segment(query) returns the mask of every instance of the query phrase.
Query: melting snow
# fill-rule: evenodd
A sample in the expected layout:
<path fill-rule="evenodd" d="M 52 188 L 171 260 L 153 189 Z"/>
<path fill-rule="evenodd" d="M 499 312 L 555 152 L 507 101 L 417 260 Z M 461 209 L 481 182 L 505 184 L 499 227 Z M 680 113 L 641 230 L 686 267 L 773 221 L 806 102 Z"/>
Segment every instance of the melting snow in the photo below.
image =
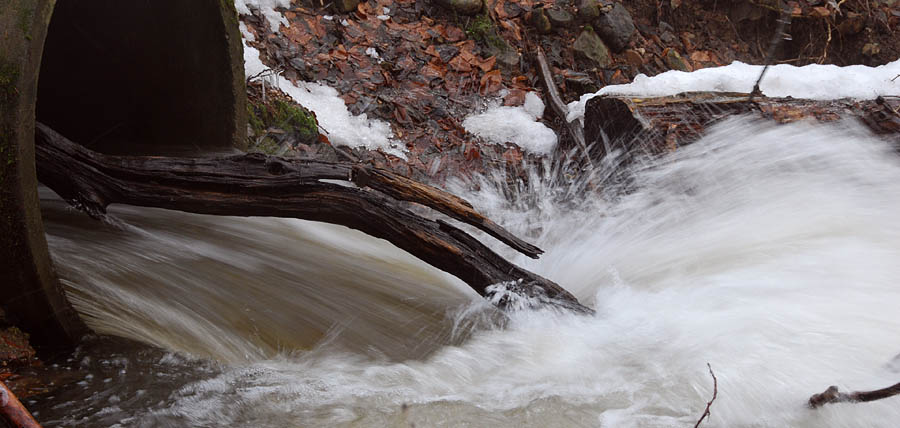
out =
<path fill-rule="evenodd" d="M 845 98 L 872 99 L 878 96 L 900 96 L 900 78 L 893 80 L 900 72 L 900 59 L 891 63 L 876 67 L 857 65 L 843 67 L 815 64 L 799 67 L 785 64 L 775 65 L 769 68 L 760 85 L 764 95 L 772 97 L 790 97 L 821 100 Z M 640 73 L 631 84 L 606 86 L 596 93 L 582 95 L 580 100 L 569 104 L 567 119 L 571 121 L 583 118 L 585 105 L 588 99 L 601 95 L 622 95 L 640 97 L 664 96 L 693 91 L 750 92 L 754 85 L 763 67 L 758 65 L 748 65 L 738 61 L 726 66 L 700 69 L 690 73 L 678 71 L 668 71 L 652 77 Z"/>
<path fill-rule="evenodd" d="M 262 16 L 266 18 L 273 32 L 278 32 L 281 25 L 289 25 L 287 19 L 279 12 L 274 8 L 290 8 L 291 0 L 235 0 L 235 6 L 239 14 L 244 15 L 251 15 L 251 8 L 259 10 Z"/>
<path fill-rule="evenodd" d="M 524 105 L 519 107 L 499 106 L 493 106 L 483 113 L 471 116 L 465 119 L 462 125 L 469 132 L 486 139 L 491 142 L 500 144 L 509 142 L 517 145 L 527 151 L 540 154 L 549 154 L 557 144 L 557 136 L 552 130 L 537 120 L 542 116 L 544 109 L 544 104 L 536 94 L 529 92 L 526 96 Z"/>

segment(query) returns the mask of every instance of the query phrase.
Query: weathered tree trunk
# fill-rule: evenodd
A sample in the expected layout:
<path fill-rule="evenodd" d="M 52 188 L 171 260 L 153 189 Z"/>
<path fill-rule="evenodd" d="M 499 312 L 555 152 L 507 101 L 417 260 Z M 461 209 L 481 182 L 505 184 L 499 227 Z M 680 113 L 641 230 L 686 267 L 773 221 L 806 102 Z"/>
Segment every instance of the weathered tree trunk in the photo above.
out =
<path fill-rule="evenodd" d="M 610 150 L 622 150 L 628 153 L 638 152 L 655 154 L 665 152 L 696 141 L 710 124 L 724 118 L 742 114 L 752 115 L 784 123 L 807 119 L 813 119 L 824 122 L 846 119 L 859 119 L 877 134 L 891 134 L 900 137 L 900 98 L 889 97 L 863 101 L 845 99 L 821 101 L 787 98 L 755 98 L 751 101 L 748 94 L 733 93 L 698 92 L 665 97 L 645 98 L 621 96 L 596 97 L 588 101 L 585 111 L 585 140 L 590 147 L 591 157 L 595 159 L 602 157 Z"/>
<path fill-rule="evenodd" d="M 549 304 L 584 313 L 593 312 L 578 302 L 576 298 L 554 282 L 512 264 L 463 231 L 441 220 L 430 220 L 412 213 L 396 200 L 417 202 L 481 229 L 527 255 L 536 258 L 541 250 L 522 241 L 475 211 L 467 201 L 442 191 L 385 171 L 366 166 L 280 158 L 251 154 L 214 158 L 186 158 L 106 155 L 94 152 L 68 140 L 43 124 L 36 126 L 36 158 L 39 180 L 72 204 L 95 217 L 103 216 L 108 205 L 114 203 L 163 208 L 203 214 L 242 216 L 288 217 L 343 225 L 386 240 L 433 266 L 457 276 L 483 296 L 492 298 L 495 291 L 488 288 L 493 284 L 508 283 L 506 290 Z M 325 179 L 353 181 L 360 189 L 320 181 Z M 497 298 L 502 307 L 507 301 Z"/>

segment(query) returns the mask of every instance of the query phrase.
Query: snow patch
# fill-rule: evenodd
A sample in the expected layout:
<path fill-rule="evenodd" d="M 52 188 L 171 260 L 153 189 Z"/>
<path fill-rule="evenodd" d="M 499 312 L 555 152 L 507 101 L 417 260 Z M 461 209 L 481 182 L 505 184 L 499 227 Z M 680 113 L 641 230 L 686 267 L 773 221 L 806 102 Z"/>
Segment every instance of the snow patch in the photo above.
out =
<path fill-rule="evenodd" d="M 893 80 L 900 72 L 900 59 L 891 63 L 876 67 L 853 65 L 844 67 L 813 64 L 800 67 L 784 64 L 771 66 L 760 84 L 763 94 L 770 97 L 790 97 L 820 100 L 846 98 L 873 99 L 879 96 L 900 96 L 900 78 Z M 763 66 L 746 64 L 736 61 L 726 66 L 700 69 L 693 72 L 668 71 L 652 77 L 640 73 L 631 84 L 606 86 L 596 93 L 582 95 L 579 100 L 568 105 L 567 121 L 583 118 L 585 105 L 590 98 L 602 95 L 621 95 L 637 97 L 648 97 L 665 96 L 694 91 L 750 92 L 759 76 Z"/>
<path fill-rule="evenodd" d="M 549 154 L 555 147 L 557 143 L 557 136 L 552 130 L 537 120 L 541 117 L 545 108 L 544 104 L 536 94 L 529 92 L 526 96 L 524 105 L 517 107 L 502 106 L 496 105 L 490 107 L 483 113 L 471 116 L 465 119 L 462 124 L 467 131 L 491 142 L 501 144 L 509 142 L 514 144 L 529 152 L 541 154 Z"/>
<path fill-rule="evenodd" d="M 281 25 L 289 26 L 289 22 L 281 13 L 275 10 L 277 8 L 290 8 L 291 0 L 235 0 L 235 5 L 237 12 L 241 15 L 251 15 L 251 9 L 255 9 L 259 11 L 261 15 L 265 17 L 269 24 L 272 32 L 278 32 Z"/>

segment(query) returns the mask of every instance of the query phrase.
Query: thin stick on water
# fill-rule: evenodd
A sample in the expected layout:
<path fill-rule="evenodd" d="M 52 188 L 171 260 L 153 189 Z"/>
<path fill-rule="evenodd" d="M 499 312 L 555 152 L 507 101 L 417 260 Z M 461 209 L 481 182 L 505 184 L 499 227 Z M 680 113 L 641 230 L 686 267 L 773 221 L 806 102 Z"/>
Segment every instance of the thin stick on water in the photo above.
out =
<path fill-rule="evenodd" d="M 713 380 L 713 385 L 714 389 L 712 398 L 708 402 L 704 412 L 694 426 L 694 428 L 698 428 L 704 419 L 710 416 L 710 408 L 713 403 L 717 397 L 717 379 L 709 363 L 707 363 L 708 368 L 711 376 Z"/>
<path fill-rule="evenodd" d="M 788 3 L 785 1 L 781 16 L 777 21 L 778 25 L 769 46 L 766 57 L 764 67 L 759 76 L 750 94 L 749 101 L 753 101 L 754 97 L 763 95 L 760 89 L 760 84 L 774 58 L 775 53 L 782 40 L 791 40 L 791 35 L 785 32 L 785 27 L 791 23 L 791 9 Z"/>

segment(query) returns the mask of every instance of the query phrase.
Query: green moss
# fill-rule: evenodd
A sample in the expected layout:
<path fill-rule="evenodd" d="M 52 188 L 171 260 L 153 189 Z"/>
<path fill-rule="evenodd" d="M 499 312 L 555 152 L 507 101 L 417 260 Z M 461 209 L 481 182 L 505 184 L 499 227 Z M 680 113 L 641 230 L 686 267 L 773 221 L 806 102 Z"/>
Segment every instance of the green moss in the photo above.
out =
<path fill-rule="evenodd" d="M 291 104 L 280 100 L 275 102 L 276 115 L 275 118 L 275 125 L 286 130 L 296 132 L 299 134 L 300 139 L 305 141 L 318 136 L 318 127 L 316 119 L 312 113 L 300 105 Z"/>
<path fill-rule="evenodd" d="M 24 7 L 19 10 L 18 23 L 19 28 L 26 36 L 26 38 L 31 39 L 29 34 L 33 20 L 34 14 L 34 10 L 28 7 Z"/>
<path fill-rule="evenodd" d="M 269 129 L 278 129 L 290 135 L 295 142 L 310 144 L 316 141 L 318 137 L 318 126 L 315 116 L 309 111 L 303 107 L 286 101 L 277 100 L 269 104 L 248 104 L 248 120 L 253 134 L 251 138 L 251 150 L 272 154 L 279 149 L 279 144 L 269 136 Z"/>
<path fill-rule="evenodd" d="M 254 135 L 260 135 L 264 132 L 266 127 L 263 121 L 257 113 L 257 108 L 252 104 L 248 103 L 247 107 L 248 113 L 248 122 L 250 125 Z"/>
<path fill-rule="evenodd" d="M 276 140 L 266 137 L 254 143 L 251 147 L 251 151 L 256 152 L 263 153 L 269 155 L 274 155 L 278 154 L 280 146 Z"/>
<path fill-rule="evenodd" d="M 18 81 L 19 73 L 18 68 L 15 64 L 4 61 L 0 58 L 0 103 L 11 103 L 15 99 L 17 94 L 16 85 Z"/>
<path fill-rule="evenodd" d="M 508 49 L 509 47 L 504 39 L 500 37 L 494 24 L 486 14 L 479 15 L 467 25 L 465 30 L 467 35 L 471 38 L 484 44 L 489 47 L 502 51 Z"/>

